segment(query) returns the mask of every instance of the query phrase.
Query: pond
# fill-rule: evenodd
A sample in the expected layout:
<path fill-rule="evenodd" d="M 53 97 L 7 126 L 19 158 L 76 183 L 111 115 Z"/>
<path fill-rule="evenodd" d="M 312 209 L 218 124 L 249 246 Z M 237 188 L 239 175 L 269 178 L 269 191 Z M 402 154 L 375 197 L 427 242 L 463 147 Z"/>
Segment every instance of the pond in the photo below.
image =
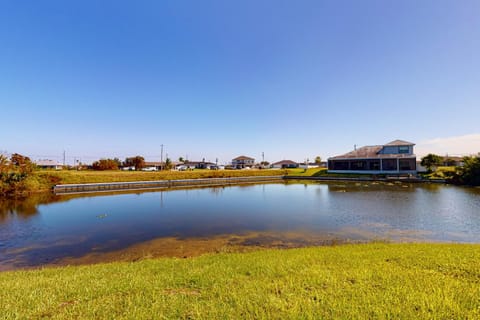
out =
<path fill-rule="evenodd" d="M 430 184 L 319 182 L 297 182 L 145 192 L 85 195 L 39 195 L 20 201 L 0 201 L 0 270 L 46 265 L 88 263 L 102 261 L 124 260 L 129 261 L 152 256 L 175 256 L 184 257 L 207 252 L 227 251 L 231 248 L 260 247 L 291 247 L 377 240 L 396 241 L 428 241 L 480 243 L 480 189 Z"/>

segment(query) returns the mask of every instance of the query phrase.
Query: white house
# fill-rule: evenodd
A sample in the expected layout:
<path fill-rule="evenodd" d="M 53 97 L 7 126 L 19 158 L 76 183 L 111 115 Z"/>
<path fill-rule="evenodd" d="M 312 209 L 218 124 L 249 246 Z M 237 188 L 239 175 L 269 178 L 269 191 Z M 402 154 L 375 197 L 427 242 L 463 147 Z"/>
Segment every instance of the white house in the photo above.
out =
<path fill-rule="evenodd" d="M 38 168 L 45 169 L 50 169 L 59 170 L 63 169 L 63 164 L 58 163 L 58 162 L 53 160 L 43 159 L 44 160 L 39 160 L 34 162 Z"/>

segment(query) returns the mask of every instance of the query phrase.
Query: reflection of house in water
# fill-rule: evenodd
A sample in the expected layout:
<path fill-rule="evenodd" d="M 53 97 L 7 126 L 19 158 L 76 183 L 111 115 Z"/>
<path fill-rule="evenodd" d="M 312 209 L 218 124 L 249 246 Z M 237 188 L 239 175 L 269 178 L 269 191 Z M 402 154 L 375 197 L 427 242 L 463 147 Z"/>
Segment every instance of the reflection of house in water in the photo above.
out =
<path fill-rule="evenodd" d="M 352 151 L 343 155 L 332 157 L 328 159 L 328 172 L 339 173 L 358 173 L 381 174 L 412 174 L 416 173 L 416 157 L 413 151 L 413 143 L 400 140 L 396 140 L 384 145 L 366 146 Z"/>

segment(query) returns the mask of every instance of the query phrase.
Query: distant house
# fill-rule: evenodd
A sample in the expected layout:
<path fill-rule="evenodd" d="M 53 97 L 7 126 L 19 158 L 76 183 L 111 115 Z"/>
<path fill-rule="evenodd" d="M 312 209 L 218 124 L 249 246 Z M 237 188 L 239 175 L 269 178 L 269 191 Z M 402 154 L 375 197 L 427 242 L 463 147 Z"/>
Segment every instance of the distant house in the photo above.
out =
<path fill-rule="evenodd" d="M 282 160 L 271 164 L 271 168 L 279 169 L 292 168 L 298 168 L 299 166 L 299 164 L 298 163 L 291 160 Z"/>
<path fill-rule="evenodd" d="M 442 158 L 442 165 L 445 166 L 462 166 L 464 165 L 464 161 L 463 157 L 453 156 L 447 156 Z"/>
<path fill-rule="evenodd" d="M 175 166 L 176 170 L 183 171 L 187 170 L 200 169 L 217 169 L 217 165 L 214 163 L 206 161 L 187 161 L 183 163 L 179 163 Z"/>
<path fill-rule="evenodd" d="M 310 162 L 306 165 L 305 166 L 305 162 L 299 164 L 299 168 L 307 169 L 312 168 L 326 168 L 327 166 L 327 162 L 325 161 L 323 161 L 319 163 L 315 162 Z"/>
<path fill-rule="evenodd" d="M 237 169 L 250 168 L 251 168 L 255 165 L 254 164 L 255 159 L 250 157 L 244 156 L 240 156 L 233 159 L 232 160 L 232 166 Z"/>
<path fill-rule="evenodd" d="M 43 160 L 39 160 L 34 162 L 38 168 L 43 169 L 50 169 L 59 170 L 63 169 L 63 164 L 61 164 L 53 160 L 49 160 L 45 159 Z"/>
<path fill-rule="evenodd" d="M 165 163 L 163 162 L 144 162 L 144 167 L 143 165 L 142 171 L 156 171 L 163 170 L 165 167 Z"/>
<path fill-rule="evenodd" d="M 413 174 L 417 172 L 416 167 L 416 157 L 413 151 L 414 144 L 406 141 L 396 140 L 384 145 L 367 146 L 356 149 L 346 154 L 328 158 L 328 172 L 339 173 L 351 173 L 390 174 Z"/>

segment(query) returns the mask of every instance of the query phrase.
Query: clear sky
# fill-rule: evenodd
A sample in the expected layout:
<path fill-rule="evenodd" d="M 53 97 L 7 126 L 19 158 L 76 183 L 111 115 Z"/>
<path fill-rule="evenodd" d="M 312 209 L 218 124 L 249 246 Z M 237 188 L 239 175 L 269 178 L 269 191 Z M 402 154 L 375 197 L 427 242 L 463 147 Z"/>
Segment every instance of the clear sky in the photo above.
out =
<path fill-rule="evenodd" d="M 262 151 L 269 162 L 287 159 L 299 161 L 319 155 L 323 158 L 352 150 L 354 144 L 359 146 L 385 143 L 398 138 L 413 142 L 424 152 L 477 153 L 480 148 L 480 0 L 404 0 L 400 1 L 366 0 L 261 1 L 257 0 L 227 1 L 76 1 L 0 0 L 0 151 L 17 152 L 36 158 L 61 158 L 64 149 L 70 162 L 74 156 L 87 163 L 102 157 L 123 157 L 141 154 L 148 160 L 159 160 L 161 143 L 171 159 L 187 155 L 190 160 L 218 160 L 222 163 L 242 154 L 261 159 Z"/>

